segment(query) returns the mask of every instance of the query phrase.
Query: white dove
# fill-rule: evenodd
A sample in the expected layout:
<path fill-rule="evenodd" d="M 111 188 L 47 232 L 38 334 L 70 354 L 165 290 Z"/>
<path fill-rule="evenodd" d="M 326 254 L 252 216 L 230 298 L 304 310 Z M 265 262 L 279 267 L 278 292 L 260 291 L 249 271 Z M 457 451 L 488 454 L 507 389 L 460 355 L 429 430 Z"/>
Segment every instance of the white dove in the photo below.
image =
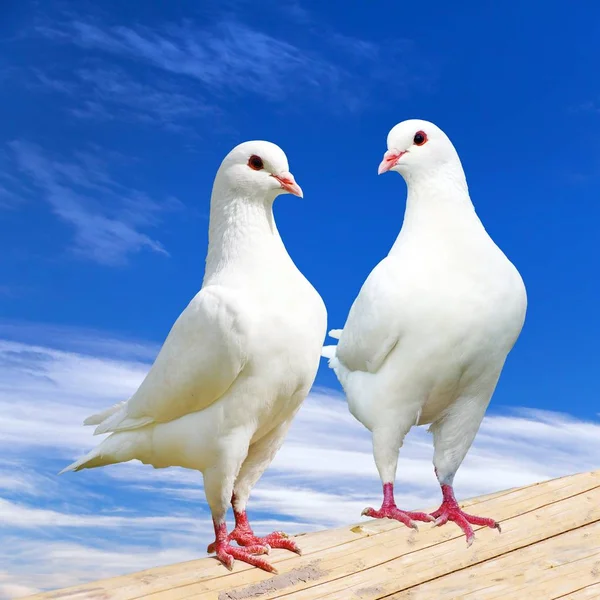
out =
<path fill-rule="evenodd" d="M 302 191 L 289 171 L 287 157 L 277 145 L 263 141 L 248 141 L 237 146 L 223 160 L 214 182 L 211 200 L 208 253 L 202 288 L 177 319 L 148 374 L 131 398 L 87 419 L 85 425 L 97 425 L 96 434 L 112 432 L 98 447 L 63 470 L 74 471 L 137 459 L 158 468 L 178 466 L 201 471 L 215 529 L 215 542 L 207 549 L 231 570 L 235 558 L 274 573 L 275 569 L 258 554 L 267 554 L 271 546 L 299 552 L 295 543 L 280 531 L 259 539 L 254 535 L 245 513 L 250 491 L 275 456 L 299 407 L 307 395 L 316 376 L 326 329 L 326 309 L 320 296 L 300 272 L 288 254 L 275 224 L 272 207 L 275 197 L 286 192 L 302 197 Z M 236 524 L 229 537 L 225 518 L 230 501 L 233 506 Z M 230 545 L 232 539 L 243 547 Z"/>
<path fill-rule="evenodd" d="M 371 272 L 352 306 L 344 328 L 329 333 L 340 341 L 337 346 L 325 346 L 323 352 L 344 388 L 351 413 L 372 432 L 374 457 L 383 485 L 384 500 L 380 511 L 368 507 L 362 514 L 376 518 L 389 517 L 416 528 L 414 521 L 434 521 L 437 526 L 453 520 L 464 532 L 469 546 L 475 538 L 471 524 L 500 528 L 494 520 L 465 514 L 458 505 L 453 492 L 453 479 L 474 439 L 495 388 L 507 356 L 521 332 L 526 312 L 526 292 L 520 274 L 487 234 L 473 207 L 459 156 L 447 136 L 434 123 L 410 119 L 395 126 L 388 135 L 388 149 L 379 168 L 379 174 L 392 170 L 401 174 L 407 183 L 407 204 L 402 228 L 388 255 Z M 402 511 L 396 507 L 393 490 L 399 450 L 410 427 L 428 423 L 434 439 L 434 468 L 444 496 L 440 508 L 431 515 Z"/>

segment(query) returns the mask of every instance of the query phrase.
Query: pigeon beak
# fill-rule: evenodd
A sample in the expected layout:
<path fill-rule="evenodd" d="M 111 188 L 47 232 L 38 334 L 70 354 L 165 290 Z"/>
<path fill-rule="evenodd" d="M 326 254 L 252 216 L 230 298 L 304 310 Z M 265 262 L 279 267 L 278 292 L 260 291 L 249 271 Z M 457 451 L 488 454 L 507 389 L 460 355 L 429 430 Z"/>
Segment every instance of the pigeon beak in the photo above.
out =
<path fill-rule="evenodd" d="M 282 189 L 296 196 L 303 198 L 303 192 L 300 186 L 296 183 L 293 175 L 289 172 L 282 172 L 277 175 L 273 174 L 272 176 L 280 183 Z"/>
<path fill-rule="evenodd" d="M 384 155 L 384 157 L 378 168 L 378 176 L 390 170 L 397 164 L 399 160 L 406 152 L 404 151 L 400 151 L 393 149 L 395 150 L 388 150 Z"/>

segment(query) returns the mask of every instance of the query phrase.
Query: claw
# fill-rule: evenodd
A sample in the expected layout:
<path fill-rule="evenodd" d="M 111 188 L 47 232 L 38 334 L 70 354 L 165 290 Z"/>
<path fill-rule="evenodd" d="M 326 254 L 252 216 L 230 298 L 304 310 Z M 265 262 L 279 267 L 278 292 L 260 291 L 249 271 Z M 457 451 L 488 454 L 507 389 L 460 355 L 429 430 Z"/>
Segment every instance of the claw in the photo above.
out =
<path fill-rule="evenodd" d="M 438 518 L 434 520 L 434 526 L 438 527 L 443 525 L 447 523 L 448 521 L 448 515 L 442 515 L 438 517 Z"/>

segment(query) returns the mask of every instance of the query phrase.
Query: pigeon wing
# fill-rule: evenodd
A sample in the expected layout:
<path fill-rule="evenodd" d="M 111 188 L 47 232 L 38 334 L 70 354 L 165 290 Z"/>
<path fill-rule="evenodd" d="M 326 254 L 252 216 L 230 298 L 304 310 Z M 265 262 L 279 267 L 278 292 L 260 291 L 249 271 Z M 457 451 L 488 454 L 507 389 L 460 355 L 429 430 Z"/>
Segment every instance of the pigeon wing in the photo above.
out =
<path fill-rule="evenodd" d="M 373 270 L 365 282 L 352 306 L 336 350 L 336 356 L 349 371 L 377 372 L 389 354 L 401 339 L 401 305 L 396 278 L 390 275 L 385 259 Z"/>
<path fill-rule="evenodd" d="M 227 392 L 243 370 L 246 363 L 245 339 L 247 340 L 244 314 L 232 293 L 219 286 L 209 286 L 198 293 L 176 321 L 147 376 L 129 401 L 115 405 L 114 412 L 104 411 L 101 415 L 109 415 L 97 427 L 95 434 L 133 429 L 152 423 L 168 422 L 187 414 L 205 409 Z M 98 420 L 93 416 L 86 420 L 91 424 Z"/>

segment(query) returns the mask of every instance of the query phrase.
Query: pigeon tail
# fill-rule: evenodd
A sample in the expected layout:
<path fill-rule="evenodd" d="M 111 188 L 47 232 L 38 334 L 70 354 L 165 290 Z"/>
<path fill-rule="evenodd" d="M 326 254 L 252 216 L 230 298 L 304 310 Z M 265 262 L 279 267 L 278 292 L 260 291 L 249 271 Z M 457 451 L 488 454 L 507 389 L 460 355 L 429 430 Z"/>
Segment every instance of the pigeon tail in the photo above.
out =
<path fill-rule="evenodd" d="M 58 475 L 73 471 L 74 472 L 87 468 L 93 468 L 110 464 L 112 462 L 105 462 L 102 456 L 98 454 L 97 448 L 96 448 L 61 470 Z"/>
<path fill-rule="evenodd" d="M 321 351 L 321 356 L 328 359 L 331 359 L 335 357 L 337 345 L 329 345 L 327 346 L 323 346 L 322 350 Z"/>
<path fill-rule="evenodd" d="M 72 471 L 76 472 L 80 470 L 99 467 L 129 461 L 144 455 L 150 450 L 151 434 L 146 430 L 142 431 L 126 432 L 112 434 L 104 440 L 95 448 L 88 453 L 60 471 L 59 475 Z"/>
<path fill-rule="evenodd" d="M 99 435 L 112 432 L 127 431 L 140 428 L 155 422 L 152 417 L 146 416 L 136 418 L 128 417 L 126 403 L 119 410 L 109 414 L 107 418 L 100 423 L 94 431 L 94 435 Z"/>
<path fill-rule="evenodd" d="M 331 363 L 331 359 L 335 358 L 337 345 L 327 345 L 322 347 L 321 356 L 325 358 L 330 359 L 330 368 L 334 368 Z M 328 332 L 329 336 L 335 339 L 339 340 L 341 336 L 342 329 L 333 329 Z"/>
<path fill-rule="evenodd" d="M 127 401 L 122 401 L 99 413 L 94 414 L 87 418 L 83 422 L 84 426 L 98 425 L 117 412 L 122 408 L 123 408 Z"/>

